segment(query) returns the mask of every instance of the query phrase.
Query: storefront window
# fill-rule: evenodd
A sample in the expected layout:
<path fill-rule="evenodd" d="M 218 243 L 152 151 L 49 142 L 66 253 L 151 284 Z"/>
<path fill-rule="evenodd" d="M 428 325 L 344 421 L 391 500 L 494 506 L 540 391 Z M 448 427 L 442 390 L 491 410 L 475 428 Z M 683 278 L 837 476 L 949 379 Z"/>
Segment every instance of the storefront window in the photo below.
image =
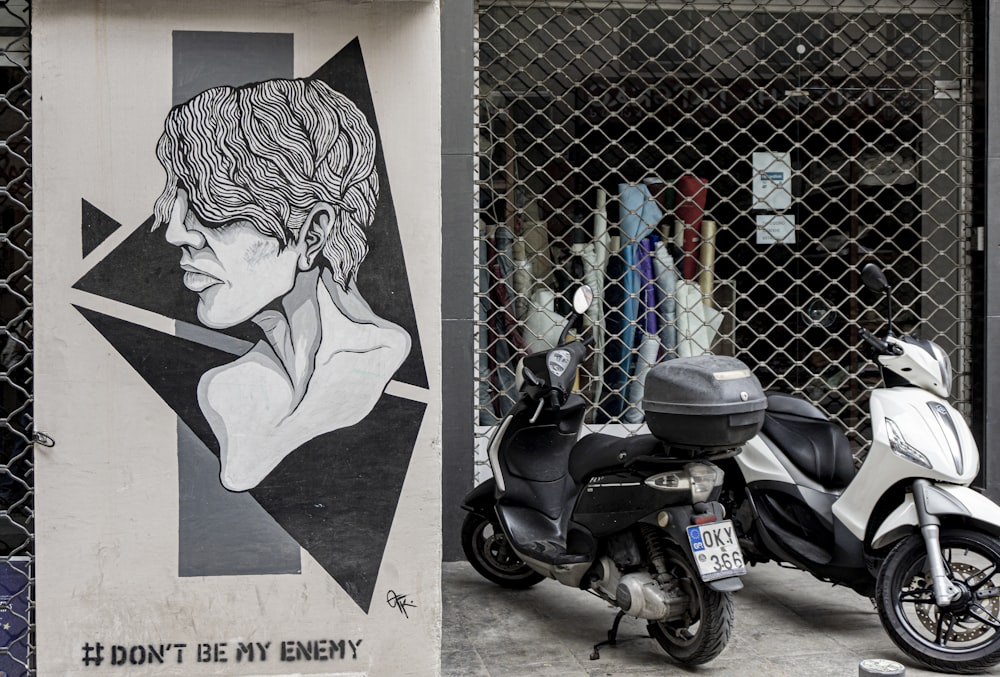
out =
<path fill-rule="evenodd" d="M 580 383 L 591 406 L 588 429 L 629 434 L 642 430 L 642 382 L 650 363 L 707 352 L 737 356 L 751 368 L 766 388 L 803 394 L 849 428 L 856 455 L 863 456 L 868 434 L 864 400 L 876 374 L 858 342 L 858 327 L 878 328 L 887 321 L 885 302 L 860 288 L 859 267 L 869 260 L 882 264 L 895 288 L 897 328 L 932 338 L 948 350 L 958 376 L 952 394 L 965 413 L 969 408 L 970 288 L 967 258 L 975 242 L 969 216 L 971 111 L 969 9 L 963 2 L 813 0 L 790 2 L 541 3 L 481 2 L 478 7 L 478 380 L 477 423 L 482 436 L 512 406 L 518 356 L 551 345 L 568 310 L 566 300 L 574 284 L 588 282 L 599 291 L 588 324 L 597 348 Z"/>

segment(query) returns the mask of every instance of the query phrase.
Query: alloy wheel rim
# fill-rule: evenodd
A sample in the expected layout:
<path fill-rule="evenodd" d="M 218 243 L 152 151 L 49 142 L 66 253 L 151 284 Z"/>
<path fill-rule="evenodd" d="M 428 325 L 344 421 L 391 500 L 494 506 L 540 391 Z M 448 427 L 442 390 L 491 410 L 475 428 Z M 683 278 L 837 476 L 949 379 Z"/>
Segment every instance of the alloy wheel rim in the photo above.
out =
<path fill-rule="evenodd" d="M 894 597 L 897 614 L 911 629 L 911 634 L 921 642 L 938 650 L 960 652 L 975 650 L 1000 638 L 1000 597 L 995 586 L 986 587 L 987 583 L 1000 572 L 996 565 L 981 568 L 964 561 L 954 561 L 949 564 L 952 582 L 960 588 L 961 596 L 948 607 L 940 607 L 935 603 L 933 589 L 926 567 L 926 559 L 921 559 L 913 565 L 907 577 L 908 583 L 899 590 Z M 964 548 L 965 554 L 972 553 L 989 561 L 983 554 Z M 989 634 L 993 634 L 987 641 L 971 644 Z M 908 609 L 908 604 L 912 610 L 912 616 Z"/>

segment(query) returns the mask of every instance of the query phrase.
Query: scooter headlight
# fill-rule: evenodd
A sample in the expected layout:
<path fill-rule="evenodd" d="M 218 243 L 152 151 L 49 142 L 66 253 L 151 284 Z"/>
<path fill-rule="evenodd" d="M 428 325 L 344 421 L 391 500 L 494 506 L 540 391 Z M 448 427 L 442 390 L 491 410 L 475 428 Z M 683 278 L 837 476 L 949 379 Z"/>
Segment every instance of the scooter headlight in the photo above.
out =
<path fill-rule="evenodd" d="M 892 420 L 887 418 L 885 421 L 891 450 L 895 455 L 929 469 L 932 467 L 930 462 L 925 455 L 907 442 L 898 426 Z"/>

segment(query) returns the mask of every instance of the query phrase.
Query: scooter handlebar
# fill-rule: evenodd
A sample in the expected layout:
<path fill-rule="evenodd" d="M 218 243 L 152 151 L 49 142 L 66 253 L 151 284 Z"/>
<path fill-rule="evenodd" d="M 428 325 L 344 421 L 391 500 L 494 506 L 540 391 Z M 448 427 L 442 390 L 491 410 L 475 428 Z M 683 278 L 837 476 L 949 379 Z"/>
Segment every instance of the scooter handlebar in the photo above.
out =
<path fill-rule="evenodd" d="M 902 352 L 899 347 L 891 344 L 886 341 L 879 338 L 866 329 L 861 328 L 858 333 L 866 343 L 873 348 L 878 355 L 896 355 Z"/>
<path fill-rule="evenodd" d="M 565 400 L 572 390 L 580 364 L 585 360 L 594 341 L 593 336 L 584 339 L 565 342 L 542 354 L 537 353 L 531 356 L 535 362 L 534 366 L 547 372 L 544 377 L 532 370 L 527 363 L 522 363 L 523 391 L 533 401 L 548 400 L 553 408 L 558 408 Z M 549 355 L 554 351 L 560 351 L 570 354 L 567 362 L 563 363 L 560 371 L 552 372 L 547 358 L 543 363 L 537 359 L 543 355 Z"/>
<path fill-rule="evenodd" d="M 543 381 L 536 376 L 530 369 L 524 368 L 522 372 L 524 379 L 531 385 L 536 387 L 540 387 L 545 385 Z"/>

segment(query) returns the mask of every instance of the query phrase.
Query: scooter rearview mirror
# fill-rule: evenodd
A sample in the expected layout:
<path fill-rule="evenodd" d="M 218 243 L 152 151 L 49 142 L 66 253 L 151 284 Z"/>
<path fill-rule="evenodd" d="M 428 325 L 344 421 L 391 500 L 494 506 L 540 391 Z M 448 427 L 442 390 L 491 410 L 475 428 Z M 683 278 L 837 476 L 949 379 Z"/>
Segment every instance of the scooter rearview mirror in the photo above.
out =
<path fill-rule="evenodd" d="M 594 296 L 593 289 L 589 286 L 584 284 L 577 287 L 574 291 L 572 299 L 572 304 L 575 315 L 564 327 L 560 335 L 558 342 L 559 345 L 564 344 L 567 340 L 571 330 L 581 325 L 583 315 L 590 307 L 593 302 Z"/>
<path fill-rule="evenodd" d="M 577 314 L 582 315 L 589 309 L 593 302 L 594 298 L 594 293 L 591 287 L 587 285 L 582 285 L 575 290 L 572 301 L 573 309 Z"/>
<path fill-rule="evenodd" d="M 876 292 L 884 293 L 890 291 L 890 286 L 884 273 L 878 265 L 869 261 L 862 268 L 861 272 L 862 280 L 866 287 Z"/>
<path fill-rule="evenodd" d="M 888 306 L 888 325 L 887 332 L 890 336 L 894 334 L 893 325 L 893 306 L 892 301 L 891 288 L 883 271 L 878 265 L 872 262 L 868 262 L 862 267 L 861 272 L 862 281 L 867 288 L 876 292 L 885 294 Z"/>

